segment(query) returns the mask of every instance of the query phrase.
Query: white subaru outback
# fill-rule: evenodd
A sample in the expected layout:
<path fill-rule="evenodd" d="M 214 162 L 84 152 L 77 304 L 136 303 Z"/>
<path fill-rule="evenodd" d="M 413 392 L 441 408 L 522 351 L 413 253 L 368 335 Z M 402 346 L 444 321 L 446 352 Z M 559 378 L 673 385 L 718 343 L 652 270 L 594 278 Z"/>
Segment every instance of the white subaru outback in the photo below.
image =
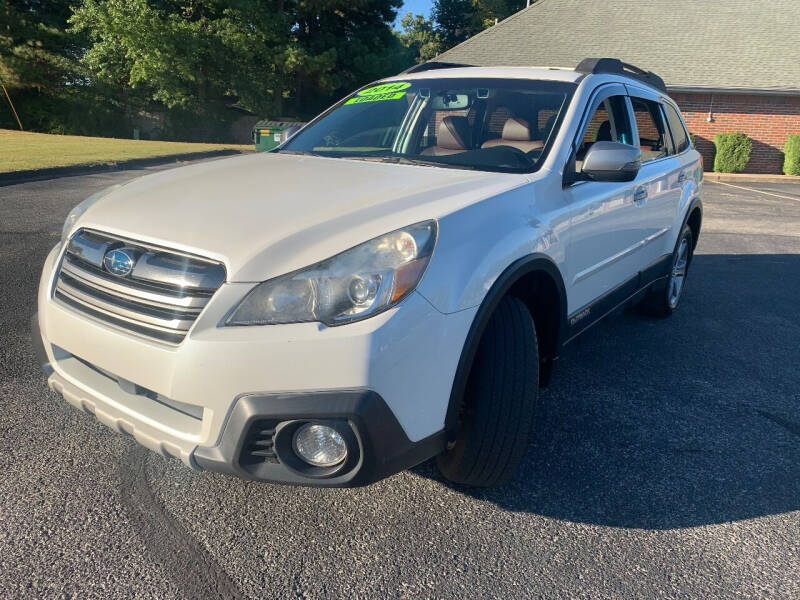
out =
<path fill-rule="evenodd" d="M 155 173 L 89 197 L 68 215 L 60 242 L 47 257 L 40 283 L 34 340 L 51 387 L 73 405 L 164 456 L 177 457 L 188 466 L 274 482 L 322 486 L 362 486 L 436 456 L 441 473 L 451 481 L 480 487 L 502 483 L 516 471 L 529 442 L 539 387 L 546 385 L 560 348 L 617 307 L 638 302 L 656 316 L 670 315 L 679 304 L 701 225 L 702 166 L 678 110 L 659 77 L 613 59 L 585 59 L 575 69 L 470 67 L 432 62 L 361 89 L 320 115 L 274 152 L 230 158 Z"/>

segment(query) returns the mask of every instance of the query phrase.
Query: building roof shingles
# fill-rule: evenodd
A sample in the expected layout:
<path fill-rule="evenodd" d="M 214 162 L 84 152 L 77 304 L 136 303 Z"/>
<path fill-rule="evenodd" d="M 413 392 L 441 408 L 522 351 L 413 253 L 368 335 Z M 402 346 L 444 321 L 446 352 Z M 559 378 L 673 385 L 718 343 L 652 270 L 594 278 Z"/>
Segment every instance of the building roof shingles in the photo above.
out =
<path fill-rule="evenodd" d="M 680 0 L 660 1 L 620 0 L 540 0 L 527 8 L 442 54 L 436 60 L 465 63 L 480 66 L 549 66 L 574 67 L 583 57 L 614 57 L 659 74 L 671 89 L 748 90 L 800 93 L 800 0 Z"/>

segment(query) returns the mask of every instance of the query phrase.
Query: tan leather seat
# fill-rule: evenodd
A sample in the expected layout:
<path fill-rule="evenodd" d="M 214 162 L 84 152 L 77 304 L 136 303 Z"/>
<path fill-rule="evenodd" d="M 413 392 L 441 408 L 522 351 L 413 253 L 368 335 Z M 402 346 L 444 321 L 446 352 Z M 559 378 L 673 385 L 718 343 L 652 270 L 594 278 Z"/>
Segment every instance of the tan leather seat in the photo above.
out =
<path fill-rule="evenodd" d="M 530 126 L 527 120 L 519 118 L 508 118 L 505 123 L 502 132 L 502 137 L 499 139 L 488 140 L 482 144 L 481 148 L 487 148 L 499 146 L 509 146 L 514 147 L 526 153 L 543 147 L 543 142 L 540 140 L 531 140 Z"/>
<path fill-rule="evenodd" d="M 469 149 L 470 127 L 467 117 L 463 116 L 448 116 L 443 118 L 438 128 L 437 141 L 437 145 L 424 149 L 420 154 L 438 156 L 455 154 Z"/>

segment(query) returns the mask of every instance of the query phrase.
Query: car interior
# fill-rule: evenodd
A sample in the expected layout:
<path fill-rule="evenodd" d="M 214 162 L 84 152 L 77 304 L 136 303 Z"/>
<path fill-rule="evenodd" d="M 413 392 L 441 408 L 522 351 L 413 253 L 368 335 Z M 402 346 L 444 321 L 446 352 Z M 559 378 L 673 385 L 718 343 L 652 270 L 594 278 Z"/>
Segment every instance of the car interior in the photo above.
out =
<path fill-rule="evenodd" d="M 503 147 L 513 149 L 526 155 L 530 161 L 535 161 L 541 153 L 554 126 L 564 97 L 559 95 L 520 93 L 502 93 L 498 89 L 492 97 L 482 98 L 475 94 L 475 90 L 459 90 L 451 95 L 468 96 L 469 106 L 450 110 L 444 109 L 434 110 L 438 103 L 431 102 L 432 107 L 426 117 L 426 124 L 419 143 L 419 155 L 424 156 L 450 156 L 462 153 Z"/>
<path fill-rule="evenodd" d="M 642 99 L 632 97 L 631 99 L 640 139 L 639 139 L 643 162 L 667 156 L 669 152 L 667 146 L 668 140 L 660 108 L 657 103 Z"/>
<path fill-rule="evenodd" d="M 531 172 L 539 165 L 552 133 L 558 126 L 558 117 L 569 100 L 572 89 L 571 85 L 549 82 L 501 82 L 495 87 L 484 87 L 476 84 L 441 89 L 418 87 L 388 101 L 373 101 L 340 105 L 308 127 L 279 151 L 286 152 L 309 152 L 322 155 L 388 162 L 406 160 L 439 165 L 444 167 L 521 172 Z"/>

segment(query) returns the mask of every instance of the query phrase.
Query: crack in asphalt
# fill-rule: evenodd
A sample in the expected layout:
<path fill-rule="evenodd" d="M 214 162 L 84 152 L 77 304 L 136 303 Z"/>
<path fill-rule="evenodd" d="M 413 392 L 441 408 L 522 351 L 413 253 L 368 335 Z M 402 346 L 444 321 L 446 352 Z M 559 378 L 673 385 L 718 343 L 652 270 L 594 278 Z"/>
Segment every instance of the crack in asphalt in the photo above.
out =
<path fill-rule="evenodd" d="M 137 445 L 123 459 L 120 465 L 120 480 L 119 493 L 120 501 L 135 530 L 150 554 L 165 570 L 174 583 L 190 598 L 209 598 L 232 599 L 245 597 L 238 586 L 202 545 L 168 512 L 150 487 L 147 477 L 146 464 L 150 451 Z"/>

